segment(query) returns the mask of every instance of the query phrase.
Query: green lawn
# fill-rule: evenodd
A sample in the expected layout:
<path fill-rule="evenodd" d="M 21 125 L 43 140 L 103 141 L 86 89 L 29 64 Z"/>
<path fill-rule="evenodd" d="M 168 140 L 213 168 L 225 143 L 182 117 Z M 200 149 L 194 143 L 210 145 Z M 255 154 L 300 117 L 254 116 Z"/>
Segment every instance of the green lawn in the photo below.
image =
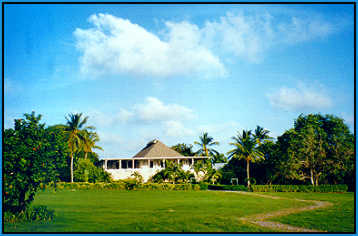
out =
<path fill-rule="evenodd" d="M 338 193 L 334 194 L 326 193 L 269 193 L 272 195 L 291 198 L 294 194 L 294 197 L 299 199 L 316 200 L 327 201 L 333 203 L 333 206 L 312 211 L 298 213 L 280 217 L 271 219 L 270 220 L 301 227 L 313 229 L 317 229 L 324 230 L 330 232 L 354 232 L 354 193 Z"/>
<path fill-rule="evenodd" d="M 54 221 L 49 223 L 41 223 L 5 224 L 5 232 L 262 232 L 271 230 L 242 222 L 238 218 L 254 214 L 276 211 L 284 208 L 301 207 L 308 204 L 293 200 L 276 200 L 233 193 L 202 191 L 117 191 L 113 190 L 91 191 L 75 191 L 65 190 L 60 192 L 53 192 L 47 191 L 38 193 L 33 205 L 46 205 L 51 209 L 55 210 L 56 217 Z M 349 214 L 344 217 L 344 222 L 352 222 L 354 217 Z M 320 218 L 314 219 L 313 227 L 319 228 Z M 347 194 L 347 198 L 351 199 L 352 205 L 350 209 L 353 209 L 353 194 Z M 326 194 L 325 196 L 334 199 L 337 194 Z M 351 231 L 350 227 L 344 227 L 340 231 L 346 230 Z M 319 197 L 324 195 L 312 194 L 312 197 Z M 302 196 L 296 193 L 291 193 L 298 198 Z"/>

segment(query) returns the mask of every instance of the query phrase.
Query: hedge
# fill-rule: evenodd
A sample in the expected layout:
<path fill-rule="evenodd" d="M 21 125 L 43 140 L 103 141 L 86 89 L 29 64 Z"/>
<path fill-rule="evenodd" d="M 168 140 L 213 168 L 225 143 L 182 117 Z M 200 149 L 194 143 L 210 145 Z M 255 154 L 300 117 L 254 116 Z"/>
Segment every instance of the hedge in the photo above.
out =
<path fill-rule="evenodd" d="M 113 190 L 203 190 L 199 184 L 181 184 L 159 183 L 137 183 L 134 181 L 117 181 L 119 182 L 107 183 L 97 183 L 77 182 L 71 183 L 63 182 L 59 182 L 55 184 L 53 183 L 43 187 L 43 189 L 58 190 L 68 189 L 73 190 L 100 190 L 104 189 Z"/>
<path fill-rule="evenodd" d="M 248 190 L 246 186 L 242 185 L 209 185 L 208 188 L 210 190 L 222 190 L 239 191 L 246 191 Z"/>
<path fill-rule="evenodd" d="M 343 184 L 341 185 L 321 185 L 317 186 L 309 185 L 252 185 L 251 188 L 253 192 L 347 192 L 348 188 L 348 186 Z"/>

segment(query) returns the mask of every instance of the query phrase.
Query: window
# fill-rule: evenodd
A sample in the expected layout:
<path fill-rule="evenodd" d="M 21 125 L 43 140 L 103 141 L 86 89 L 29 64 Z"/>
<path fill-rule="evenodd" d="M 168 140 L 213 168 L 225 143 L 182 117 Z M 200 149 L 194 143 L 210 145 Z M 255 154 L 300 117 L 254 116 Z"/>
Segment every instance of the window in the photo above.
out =
<path fill-rule="evenodd" d="M 139 160 L 135 160 L 134 163 L 134 168 L 138 169 L 140 165 L 139 161 L 140 162 Z"/>
<path fill-rule="evenodd" d="M 124 169 L 132 168 L 132 160 L 121 160 L 121 168 Z"/>
<path fill-rule="evenodd" d="M 119 169 L 119 160 L 108 160 L 107 163 L 107 169 Z"/>
<path fill-rule="evenodd" d="M 133 168 L 132 161 L 133 160 L 129 160 L 127 161 L 128 167 L 129 168 Z"/>
<path fill-rule="evenodd" d="M 128 167 L 127 161 L 125 160 L 121 160 L 121 168 L 123 169 L 127 169 Z"/>

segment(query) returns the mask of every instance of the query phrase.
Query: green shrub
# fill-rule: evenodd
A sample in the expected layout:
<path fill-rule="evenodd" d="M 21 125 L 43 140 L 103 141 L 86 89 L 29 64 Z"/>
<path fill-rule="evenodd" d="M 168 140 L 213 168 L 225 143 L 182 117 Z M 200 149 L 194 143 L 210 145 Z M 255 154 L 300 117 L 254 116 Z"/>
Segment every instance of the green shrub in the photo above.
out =
<path fill-rule="evenodd" d="M 200 182 L 199 181 L 200 190 L 208 190 L 209 183 L 208 185 L 208 183 Z"/>
<path fill-rule="evenodd" d="M 137 183 L 135 179 L 125 179 L 127 180 L 122 180 L 109 183 L 95 183 L 77 182 L 73 183 L 57 182 L 56 187 L 52 184 L 47 185 L 46 188 L 56 190 L 58 191 L 63 189 L 76 190 L 99 190 L 103 189 L 112 190 L 162 190 L 160 191 L 167 190 L 185 190 L 183 191 L 192 190 L 196 191 L 201 190 L 208 190 L 208 184 L 206 183 L 195 184 L 185 183 L 180 184 L 162 183 Z M 241 189 L 236 190 L 242 190 Z M 235 187 L 238 188 L 240 187 Z"/>
<path fill-rule="evenodd" d="M 347 185 L 321 185 L 317 186 L 309 185 L 255 185 L 251 186 L 253 192 L 345 192 L 349 189 Z"/>
<path fill-rule="evenodd" d="M 192 184 L 192 189 L 195 191 L 201 190 L 200 185 L 198 184 Z"/>
<path fill-rule="evenodd" d="M 54 219 L 55 213 L 54 215 L 54 210 L 48 210 L 46 206 L 40 205 L 42 206 L 29 207 L 17 214 L 11 213 L 10 211 L 4 212 L 4 221 L 10 223 L 22 222 L 41 221 L 50 221 Z"/>
<path fill-rule="evenodd" d="M 103 170 L 103 168 L 95 166 L 89 159 L 80 159 L 78 162 L 77 168 L 74 172 L 74 180 L 77 181 L 94 183 L 99 182 L 111 182 L 110 174 Z"/>
<path fill-rule="evenodd" d="M 213 190 L 222 190 L 239 191 L 248 191 L 247 187 L 243 185 L 208 185 L 208 189 Z"/>

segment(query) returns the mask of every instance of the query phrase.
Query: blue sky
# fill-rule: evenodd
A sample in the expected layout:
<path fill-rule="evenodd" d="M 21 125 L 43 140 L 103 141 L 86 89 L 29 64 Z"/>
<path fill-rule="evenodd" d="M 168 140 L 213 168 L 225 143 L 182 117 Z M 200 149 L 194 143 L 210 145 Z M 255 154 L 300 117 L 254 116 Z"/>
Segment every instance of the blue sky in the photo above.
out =
<path fill-rule="evenodd" d="M 354 109 L 353 5 L 144 5 L 5 5 L 5 83 L 4 118 L 5 128 L 12 127 L 14 119 L 32 111 L 43 115 L 43 121 L 48 125 L 64 123 L 66 114 L 82 112 L 89 117 L 89 124 L 96 126 L 104 151 L 97 152 L 104 157 L 131 157 L 153 138 L 158 138 L 166 144 L 193 143 L 204 130 L 221 143 L 217 149 L 225 153 L 230 150 L 230 138 L 243 129 L 253 129 L 259 125 L 271 131 L 271 135 L 275 137 L 292 127 L 295 118 L 300 114 L 317 113 L 332 114 L 343 118 L 353 131 Z"/>

